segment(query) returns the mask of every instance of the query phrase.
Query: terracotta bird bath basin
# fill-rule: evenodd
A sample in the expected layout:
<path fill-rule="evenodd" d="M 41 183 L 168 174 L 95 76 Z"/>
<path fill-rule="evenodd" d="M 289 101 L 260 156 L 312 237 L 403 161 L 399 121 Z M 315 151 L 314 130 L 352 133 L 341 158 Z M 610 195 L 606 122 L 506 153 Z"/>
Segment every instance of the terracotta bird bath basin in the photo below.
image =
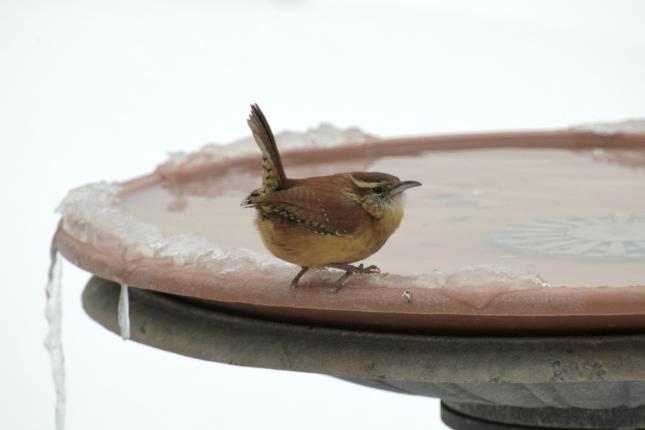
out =
<path fill-rule="evenodd" d="M 87 313 L 107 327 L 116 331 L 117 282 L 131 286 L 132 339 L 187 355 L 236 364 L 324 373 L 379 388 L 444 398 L 444 420 L 455 428 L 509 428 L 514 424 L 542 428 L 636 428 L 645 423 L 642 406 L 645 402 L 645 341 L 639 334 L 645 332 L 645 134 L 612 130 L 589 129 L 377 139 L 353 129 L 341 130 L 325 125 L 304 134 L 284 133 L 277 136 L 289 176 L 300 177 L 344 171 L 382 171 L 425 184 L 409 192 L 404 223 L 383 248 L 365 263 L 379 265 L 383 274 L 353 276 L 338 293 L 331 291 L 339 272 L 319 271 L 307 275 L 294 293 L 288 284 L 299 268 L 274 259 L 265 251 L 252 221 L 254 213 L 238 204 L 259 182 L 260 159 L 250 139 L 189 154 L 177 154 L 150 174 L 120 184 L 98 183 L 72 190 L 61 206 L 62 219 L 53 244 L 70 261 L 96 275 L 83 293 Z M 232 331 L 246 347 L 233 348 Z M 328 360 L 332 350 L 347 360 Z"/>

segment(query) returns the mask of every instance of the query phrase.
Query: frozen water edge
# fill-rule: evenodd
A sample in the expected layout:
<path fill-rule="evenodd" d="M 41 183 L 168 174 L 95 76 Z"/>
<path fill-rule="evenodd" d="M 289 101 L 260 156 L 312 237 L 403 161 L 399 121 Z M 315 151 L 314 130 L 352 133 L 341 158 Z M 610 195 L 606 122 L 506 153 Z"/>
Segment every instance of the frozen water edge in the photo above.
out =
<path fill-rule="evenodd" d="M 329 123 L 322 123 L 316 127 L 311 128 L 302 133 L 289 131 L 282 132 L 275 135 L 276 140 L 281 150 L 286 150 L 300 148 L 325 148 L 353 144 L 358 145 L 376 137 L 355 127 L 340 129 Z M 170 153 L 167 161 L 158 167 L 158 171 L 169 174 L 183 167 L 211 163 L 218 160 L 250 154 L 260 153 L 252 137 L 246 137 L 225 145 L 213 143 L 203 146 L 200 150 L 188 153 L 182 151 Z"/>
<path fill-rule="evenodd" d="M 519 270 L 501 266 L 489 265 L 469 265 L 460 267 L 450 271 L 443 272 L 436 270 L 430 273 L 421 273 L 416 276 L 415 286 L 425 288 L 456 288 L 479 287 L 488 287 L 507 288 L 510 290 L 518 290 L 538 288 L 548 288 L 552 286 L 543 280 L 540 276 Z"/>
<path fill-rule="evenodd" d="M 58 209 L 63 218 L 63 228 L 77 239 L 101 249 L 115 249 L 127 259 L 150 257 L 172 260 L 176 265 L 196 265 L 203 269 L 219 273 L 233 271 L 248 264 L 279 267 L 286 265 L 273 257 L 259 255 L 247 249 L 222 249 L 205 237 L 193 232 L 169 235 L 164 235 L 159 228 L 136 217 L 118 205 L 121 186 L 115 183 L 100 182 L 83 186 L 70 191 Z"/>
<path fill-rule="evenodd" d="M 118 324 L 120 329 L 120 333 L 123 340 L 128 340 L 130 337 L 130 328 L 129 305 L 129 300 L 128 285 L 121 283 L 121 285 L 118 307 Z"/>
<path fill-rule="evenodd" d="M 48 331 L 45 341 L 45 346 L 49 354 L 51 363 L 56 399 L 55 413 L 56 427 L 57 430 L 63 430 L 65 423 L 65 405 L 66 401 L 65 382 L 65 369 L 61 333 L 62 316 L 61 297 L 61 263 L 59 253 L 54 249 L 51 250 L 51 259 L 46 290 L 46 300 L 45 315 L 48 325 Z"/>
<path fill-rule="evenodd" d="M 636 134 L 645 134 L 645 119 L 630 119 L 621 121 L 609 122 L 602 122 L 579 124 L 571 127 L 572 130 L 585 131 L 593 132 L 599 134 L 603 134 L 607 135 L 619 133 Z"/>

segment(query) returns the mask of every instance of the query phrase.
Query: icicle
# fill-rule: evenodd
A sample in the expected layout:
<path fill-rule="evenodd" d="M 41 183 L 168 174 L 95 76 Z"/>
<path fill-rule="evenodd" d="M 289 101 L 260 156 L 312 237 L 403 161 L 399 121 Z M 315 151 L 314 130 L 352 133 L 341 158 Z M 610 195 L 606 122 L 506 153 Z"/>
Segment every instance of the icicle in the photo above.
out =
<path fill-rule="evenodd" d="M 57 250 L 52 247 L 50 255 L 50 266 L 48 274 L 48 280 L 46 288 L 46 302 L 45 315 L 48 325 L 48 332 L 44 344 L 49 353 L 56 396 L 55 417 L 57 430 L 63 430 L 65 422 L 65 405 L 66 401 L 65 384 L 65 373 L 64 358 L 61 335 L 62 312 L 61 299 L 61 266 L 60 257 Z"/>
<path fill-rule="evenodd" d="M 130 336 L 129 302 L 128 287 L 126 284 L 121 284 L 121 288 L 120 293 L 118 307 L 118 323 L 120 328 L 121 336 L 124 340 L 128 340 Z"/>

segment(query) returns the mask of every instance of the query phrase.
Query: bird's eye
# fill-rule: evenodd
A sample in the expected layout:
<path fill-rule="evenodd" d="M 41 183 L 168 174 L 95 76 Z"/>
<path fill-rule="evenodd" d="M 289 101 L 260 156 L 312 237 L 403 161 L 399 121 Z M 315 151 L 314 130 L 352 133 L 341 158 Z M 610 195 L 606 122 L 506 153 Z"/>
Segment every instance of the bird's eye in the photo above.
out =
<path fill-rule="evenodd" d="M 383 192 L 383 190 L 381 186 L 377 186 L 372 188 L 372 192 L 376 194 L 382 194 Z"/>

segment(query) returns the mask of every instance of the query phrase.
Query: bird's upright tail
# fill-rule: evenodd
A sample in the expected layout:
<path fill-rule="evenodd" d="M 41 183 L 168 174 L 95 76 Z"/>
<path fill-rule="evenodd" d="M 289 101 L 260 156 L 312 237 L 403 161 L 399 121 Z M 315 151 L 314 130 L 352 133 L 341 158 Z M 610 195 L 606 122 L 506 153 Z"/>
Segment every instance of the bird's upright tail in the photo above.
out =
<path fill-rule="evenodd" d="M 274 136 L 268 123 L 264 115 L 257 104 L 251 104 L 251 112 L 247 122 L 252 132 L 254 138 L 262 153 L 263 160 L 262 167 L 262 186 L 254 192 L 259 196 L 262 196 L 285 186 L 287 181 L 281 159 Z"/>

